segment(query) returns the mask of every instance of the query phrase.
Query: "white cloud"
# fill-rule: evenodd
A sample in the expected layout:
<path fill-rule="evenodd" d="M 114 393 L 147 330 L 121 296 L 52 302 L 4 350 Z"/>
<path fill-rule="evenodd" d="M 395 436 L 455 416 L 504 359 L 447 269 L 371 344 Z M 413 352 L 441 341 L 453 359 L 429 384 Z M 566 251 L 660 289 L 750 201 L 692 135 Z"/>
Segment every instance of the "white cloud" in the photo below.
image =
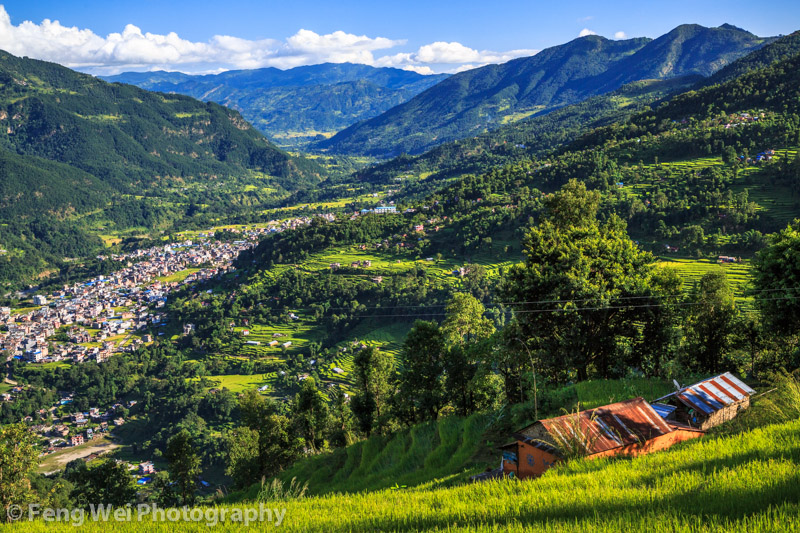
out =
<path fill-rule="evenodd" d="M 491 64 L 503 63 L 516 58 L 535 55 L 539 50 L 527 49 L 521 49 L 502 52 L 486 51 L 479 51 L 465 46 L 457 42 L 436 42 L 419 47 L 415 53 L 400 53 L 379 58 L 376 62 L 376 66 L 386 66 L 404 68 L 423 66 L 441 67 L 436 70 L 454 73 Z"/>
<path fill-rule="evenodd" d="M 597 33 L 587 28 L 583 28 L 579 33 L 579 37 L 583 37 L 591 35 L 597 35 Z"/>
<path fill-rule="evenodd" d="M 233 36 L 217 35 L 205 42 L 189 41 L 172 32 L 164 35 L 145 32 L 130 23 L 120 32 L 101 37 L 91 30 L 65 26 L 59 22 L 46 19 L 38 24 L 28 21 L 14 25 L 4 6 L 0 4 L 0 48 L 13 54 L 56 62 L 69 67 L 98 74 L 111 74 L 129 70 L 177 70 L 191 73 L 269 67 L 285 68 L 327 62 L 348 62 L 401 68 L 425 74 L 470 68 L 536 54 L 536 50 L 513 50 L 504 52 L 478 51 L 457 42 L 436 42 L 419 47 L 417 51 L 381 55 L 376 53 L 403 46 L 407 41 L 353 34 L 337 31 L 323 35 L 304 29 L 283 40 L 270 39 L 248 40 Z"/>
<path fill-rule="evenodd" d="M 614 38 L 617 39 L 623 39 L 627 38 L 627 36 L 625 32 L 623 31 L 619 31 L 614 34 Z"/>
<path fill-rule="evenodd" d="M 594 16 L 585 16 L 577 19 L 577 22 L 581 23 L 590 21 L 590 20 L 594 19 Z"/>
<path fill-rule="evenodd" d="M 415 72 L 419 74 L 426 75 L 435 74 L 435 72 L 430 66 L 407 65 L 402 67 L 403 71 L 404 70 Z"/>

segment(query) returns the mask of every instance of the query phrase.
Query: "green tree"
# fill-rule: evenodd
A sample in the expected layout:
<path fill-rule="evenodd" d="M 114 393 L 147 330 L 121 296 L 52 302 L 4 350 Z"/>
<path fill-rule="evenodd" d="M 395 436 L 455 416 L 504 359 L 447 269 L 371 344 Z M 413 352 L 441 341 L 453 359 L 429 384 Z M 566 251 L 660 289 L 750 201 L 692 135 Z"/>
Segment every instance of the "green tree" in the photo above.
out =
<path fill-rule="evenodd" d="M 325 448 L 325 434 L 328 424 L 328 412 L 327 399 L 323 393 L 317 389 L 315 380 L 310 377 L 302 382 L 300 391 L 295 397 L 294 405 L 295 423 L 299 432 L 305 440 L 306 447 L 311 450 L 318 451 Z"/>
<path fill-rule="evenodd" d="M 408 334 L 401 350 L 398 378 L 398 388 L 396 399 L 398 415 L 406 422 L 410 424 L 437 418 L 441 409 L 446 405 L 448 397 L 445 387 L 445 375 L 446 347 L 442 331 L 435 322 L 417 321 Z"/>
<path fill-rule="evenodd" d="M 343 447 L 351 444 L 354 440 L 354 428 L 355 424 L 353 414 L 349 404 L 349 397 L 341 387 L 336 387 L 332 394 L 331 405 L 331 421 L 330 442 L 332 446 L 339 447 Z"/>
<path fill-rule="evenodd" d="M 85 506 L 102 504 L 107 505 L 122 506 L 133 501 L 136 491 L 133 485 L 131 476 L 126 466 L 113 460 L 108 459 L 95 466 L 89 467 L 82 461 L 69 475 L 69 479 L 75 484 L 72 493 L 73 499 Z"/>
<path fill-rule="evenodd" d="M 522 242 L 526 258 L 525 264 L 512 267 L 502 284 L 501 293 L 506 301 L 515 302 L 513 308 L 522 339 L 531 344 L 529 348 L 542 362 L 543 370 L 556 379 L 567 379 L 573 370 L 581 380 L 592 374 L 607 377 L 624 372 L 629 362 L 619 349 L 620 339 L 635 337 L 634 323 L 639 316 L 636 305 L 637 299 L 648 295 L 652 272 L 653 255 L 641 250 L 627 235 L 624 223 L 613 214 L 602 227 L 591 215 L 595 209 L 589 206 L 580 217 L 575 214 L 581 204 L 577 201 L 586 195 L 583 186 L 573 185 L 557 193 L 558 204 L 574 207 L 550 212 L 540 224 L 529 229 Z"/>
<path fill-rule="evenodd" d="M 382 430 L 387 422 L 387 405 L 391 395 L 391 386 L 394 370 L 392 357 L 374 347 L 368 347 L 358 351 L 354 358 L 354 371 L 357 393 L 351 403 L 352 412 L 356 417 L 363 432 L 369 435 L 375 430 Z"/>
<path fill-rule="evenodd" d="M 544 202 L 547 219 L 553 224 L 562 228 L 587 225 L 595 221 L 600 201 L 600 192 L 587 190 L 585 184 L 573 179 L 563 186 L 561 190 L 547 197 Z"/>
<path fill-rule="evenodd" d="M 758 253 L 753 263 L 753 281 L 755 302 L 762 314 L 767 330 L 792 337 L 795 344 L 800 325 L 800 220 L 796 220 L 786 228 L 769 237 L 769 244 L 765 249 Z"/>
<path fill-rule="evenodd" d="M 244 488 L 257 481 L 262 469 L 259 452 L 259 441 L 260 435 L 258 431 L 249 427 L 240 427 L 230 431 L 226 434 L 224 443 L 226 452 L 227 462 L 225 473 L 233 479 L 235 488 Z"/>
<path fill-rule="evenodd" d="M 723 359 L 731 349 L 735 324 L 737 319 L 737 311 L 732 290 L 728 282 L 725 272 L 720 269 L 704 274 L 691 296 L 695 304 L 687 321 L 687 351 L 685 358 L 687 366 L 706 372 L 717 372 Z"/>
<path fill-rule="evenodd" d="M 293 424 L 286 416 L 273 414 L 266 417 L 263 424 L 259 430 L 258 450 L 259 456 L 259 475 L 270 477 L 276 475 L 294 462 L 303 453 L 304 439 L 295 435 Z"/>
<path fill-rule="evenodd" d="M 177 484 L 181 499 L 182 505 L 190 505 L 194 503 L 196 483 L 201 470 L 200 466 L 201 462 L 196 450 L 192 444 L 192 438 L 187 430 L 182 430 L 170 438 L 167 443 L 165 455 L 168 463 L 169 478 Z"/>
<path fill-rule="evenodd" d="M 649 376 L 661 376 L 665 363 L 677 357 L 682 335 L 680 324 L 681 319 L 680 304 L 683 298 L 683 281 L 676 269 L 667 267 L 652 269 L 649 291 L 641 296 L 652 296 L 637 300 L 637 304 L 642 306 L 640 316 L 640 334 L 634 348 L 635 357 L 631 362 L 643 370 Z"/>
<path fill-rule="evenodd" d="M 31 496 L 31 488 L 29 480 L 29 476 L 34 470 L 38 462 L 38 452 L 34 435 L 21 423 L 0 427 L 0 506 L 2 510 L 0 514 L 0 522 L 5 522 L 8 518 L 7 511 L 12 504 L 21 505 L 27 502 Z"/>
<path fill-rule="evenodd" d="M 485 308 L 476 298 L 469 294 L 463 293 L 456 293 L 446 306 L 446 317 L 442 325 L 441 332 L 444 341 L 451 346 L 465 344 L 490 337 L 494 332 L 494 327 L 491 321 L 484 316 Z"/>

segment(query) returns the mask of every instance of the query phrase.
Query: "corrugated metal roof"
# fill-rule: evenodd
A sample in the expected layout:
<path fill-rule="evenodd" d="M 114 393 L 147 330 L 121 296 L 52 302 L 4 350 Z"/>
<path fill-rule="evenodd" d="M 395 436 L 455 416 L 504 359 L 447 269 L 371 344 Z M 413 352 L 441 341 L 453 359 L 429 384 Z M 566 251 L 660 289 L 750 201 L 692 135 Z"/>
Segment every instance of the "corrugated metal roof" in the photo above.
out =
<path fill-rule="evenodd" d="M 678 407 L 661 403 L 652 403 L 651 406 L 661 417 L 665 419 L 669 417 Z"/>
<path fill-rule="evenodd" d="M 674 396 L 686 405 L 704 414 L 709 415 L 725 407 L 739 402 L 756 392 L 728 371 L 719 375 L 689 386 L 669 396 Z"/>
<path fill-rule="evenodd" d="M 671 432 L 673 428 L 642 398 L 637 398 L 577 413 L 539 421 L 556 440 L 579 438 L 587 449 L 589 455 L 636 443 L 640 443 Z M 576 434 L 578 426 L 585 439 Z M 578 421 L 574 420 L 576 416 L 580 417 Z"/>

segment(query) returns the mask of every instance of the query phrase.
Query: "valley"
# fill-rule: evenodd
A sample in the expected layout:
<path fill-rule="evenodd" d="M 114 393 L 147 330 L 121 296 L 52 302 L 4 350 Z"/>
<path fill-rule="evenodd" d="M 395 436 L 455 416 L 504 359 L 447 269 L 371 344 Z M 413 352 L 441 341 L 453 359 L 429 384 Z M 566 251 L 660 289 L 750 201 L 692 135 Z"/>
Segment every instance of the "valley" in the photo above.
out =
<path fill-rule="evenodd" d="M 0 388 L 0 478 L 6 455 L 22 466 L 12 491 L 0 492 L 3 507 L 19 501 L 79 508 L 90 501 L 206 510 L 271 505 L 286 509 L 285 528 L 301 531 L 573 530 L 786 530 L 796 527 L 798 483 L 800 225 L 800 34 L 764 38 L 728 24 L 717 27 L 682 25 L 656 39 L 587 35 L 528 56 L 439 76 L 345 62 L 191 75 L 163 70 L 94 77 L 59 65 L 0 52 L 0 335 L 5 379 Z M 525 445 L 547 454 L 543 471 L 523 475 Z M 51 526 L 37 518 L 10 527 L 27 531 Z M 139 530 L 132 521 L 114 528 Z"/>

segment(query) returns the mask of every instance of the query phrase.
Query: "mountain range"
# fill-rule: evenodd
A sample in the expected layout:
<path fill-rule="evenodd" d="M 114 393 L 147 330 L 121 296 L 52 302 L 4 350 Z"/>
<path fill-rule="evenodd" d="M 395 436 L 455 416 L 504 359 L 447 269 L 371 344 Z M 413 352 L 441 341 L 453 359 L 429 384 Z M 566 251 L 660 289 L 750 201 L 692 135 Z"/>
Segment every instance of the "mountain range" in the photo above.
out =
<path fill-rule="evenodd" d="M 403 102 L 448 77 L 448 75 L 424 75 L 393 68 L 377 68 L 365 65 L 345 63 L 338 64 L 326 63 L 283 70 L 275 68 L 227 71 L 219 74 L 189 75 L 177 72 L 129 72 L 103 78 L 107 81 L 132 84 L 148 90 L 188 95 L 204 101 L 213 101 L 240 111 L 245 118 L 276 143 L 288 146 L 301 145 L 315 139 L 323 138 L 359 121 L 374 117 Z"/>
<path fill-rule="evenodd" d="M 363 154 L 384 158 L 406 153 L 418 154 L 444 142 L 476 135 L 504 124 L 542 113 L 620 88 L 624 84 L 640 80 L 673 78 L 689 75 L 708 76 L 735 60 L 771 42 L 774 38 L 762 38 L 728 24 L 713 29 L 697 25 L 682 25 L 657 39 L 639 38 L 614 41 L 595 35 L 585 36 L 561 45 L 546 49 L 531 57 L 516 59 L 500 65 L 490 65 L 456 74 L 400 105 L 374 118 L 358 123 L 317 144 L 317 148 L 345 154 Z"/>

